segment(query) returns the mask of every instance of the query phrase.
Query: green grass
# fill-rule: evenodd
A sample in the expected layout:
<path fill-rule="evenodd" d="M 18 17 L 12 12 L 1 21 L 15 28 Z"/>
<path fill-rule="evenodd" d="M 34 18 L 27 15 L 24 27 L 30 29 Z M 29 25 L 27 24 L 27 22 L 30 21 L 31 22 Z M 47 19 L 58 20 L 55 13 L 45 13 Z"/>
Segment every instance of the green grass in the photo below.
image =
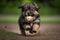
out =
<path fill-rule="evenodd" d="M 53 17 L 49 16 L 44 17 L 46 16 L 42 16 L 41 19 L 41 23 L 60 23 L 60 18 L 52 16 Z"/>
<path fill-rule="evenodd" d="M 40 18 L 40 22 L 43 23 L 60 23 L 60 18 L 52 16 L 53 17 L 49 16 L 41 16 Z M 16 23 L 18 22 L 19 16 L 20 15 L 13 15 L 11 16 L 6 16 L 0 17 L 0 23 L 5 23 L 3 22 L 8 23 L 12 22 L 13 24 L 13 22 Z"/>
<path fill-rule="evenodd" d="M 20 17 L 16 16 L 6 16 L 4 17 L 0 17 L 0 22 L 18 22 L 18 18 Z"/>

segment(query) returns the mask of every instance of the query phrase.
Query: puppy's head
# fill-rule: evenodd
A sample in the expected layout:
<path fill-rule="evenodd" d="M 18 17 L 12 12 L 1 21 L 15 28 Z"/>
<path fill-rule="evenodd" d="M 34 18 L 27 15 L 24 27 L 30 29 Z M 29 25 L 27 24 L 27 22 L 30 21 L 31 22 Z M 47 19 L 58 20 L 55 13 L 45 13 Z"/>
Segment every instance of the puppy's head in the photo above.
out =
<path fill-rule="evenodd" d="M 27 3 L 26 3 L 21 6 L 18 7 L 22 9 L 22 16 L 24 16 L 25 20 L 28 21 L 33 21 L 36 17 L 36 16 L 40 14 L 38 12 L 39 8 L 36 3 L 31 3 L 33 4 Z"/>

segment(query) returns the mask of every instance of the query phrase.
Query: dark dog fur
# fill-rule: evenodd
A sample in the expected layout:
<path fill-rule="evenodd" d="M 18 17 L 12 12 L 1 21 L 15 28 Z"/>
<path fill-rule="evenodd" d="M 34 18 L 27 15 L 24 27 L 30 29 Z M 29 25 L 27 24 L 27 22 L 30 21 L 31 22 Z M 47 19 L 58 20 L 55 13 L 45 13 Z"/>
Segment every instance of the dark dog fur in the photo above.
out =
<path fill-rule="evenodd" d="M 27 35 L 25 34 L 25 30 L 29 30 L 31 34 L 32 33 L 36 33 L 38 30 L 40 26 L 40 15 L 38 11 L 39 9 L 40 8 L 36 5 L 38 4 L 32 3 L 33 4 L 27 3 L 23 4 L 25 5 L 19 6 L 19 8 L 22 8 L 22 13 L 20 17 L 18 23 L 19 21 L 19 24 L 21 31 L 23 35 Z M 25 17 L 29 17 L 27 16 L 35 17 L 35 19 L 33 19 L 33 20 L 29 22 L 25 20 Z"/>

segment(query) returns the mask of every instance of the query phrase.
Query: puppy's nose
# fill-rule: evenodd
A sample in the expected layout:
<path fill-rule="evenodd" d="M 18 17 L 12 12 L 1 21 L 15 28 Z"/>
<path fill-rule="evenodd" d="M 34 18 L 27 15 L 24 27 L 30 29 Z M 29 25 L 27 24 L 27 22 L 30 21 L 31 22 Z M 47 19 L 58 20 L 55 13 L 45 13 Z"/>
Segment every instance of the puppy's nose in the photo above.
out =
<path fill-rule="evenodd" d="M 29 19 L 31 18 L 26 18 Z"/>

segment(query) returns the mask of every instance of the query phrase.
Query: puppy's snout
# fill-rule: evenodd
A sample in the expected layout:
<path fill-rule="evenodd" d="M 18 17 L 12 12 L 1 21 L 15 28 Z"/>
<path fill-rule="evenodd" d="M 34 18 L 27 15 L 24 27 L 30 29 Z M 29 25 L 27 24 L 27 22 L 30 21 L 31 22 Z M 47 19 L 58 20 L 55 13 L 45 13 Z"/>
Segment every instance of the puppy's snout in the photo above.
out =
<path fill-rule="evenodd" d="M 31 20 L 33 18 L 29 16 L 28 18 L 27 16 L 27 20 Z"/>
<path fill-rule="evenodd" d="M 27 17 L 27 19 L 30 19 L 30 17 Z"/>
<path fill-rule="evenodd" d="M 32 19 L 34 18 L 30 16 L 29 16 L 24 19 L 27 21 L 34 21 Z"/>

